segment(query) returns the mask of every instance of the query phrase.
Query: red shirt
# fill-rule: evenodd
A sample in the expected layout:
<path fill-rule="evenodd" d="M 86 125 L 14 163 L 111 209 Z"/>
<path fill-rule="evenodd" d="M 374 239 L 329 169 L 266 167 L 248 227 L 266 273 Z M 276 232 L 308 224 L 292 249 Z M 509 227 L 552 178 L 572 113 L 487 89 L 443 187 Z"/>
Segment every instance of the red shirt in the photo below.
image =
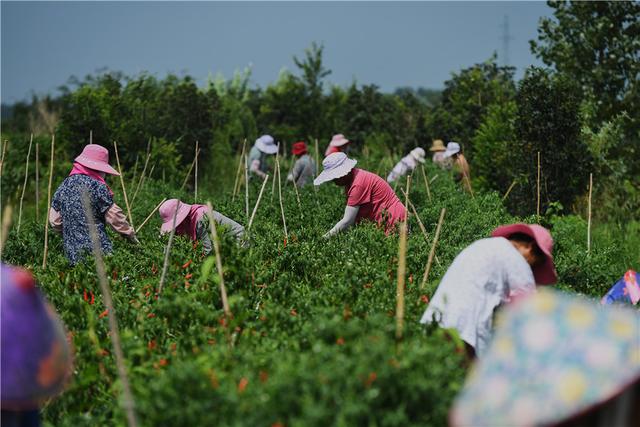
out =
<path fill-rule="evenodd" d="M 375 174 L 358 168 L 353 168 L 353 180 L 350 186 L 345 188 L 345 192 L 348 206 L 360 206 L 356 219 L 357 224 L 363 219 L 367 219 L 381 224 L 386 216 L 388 216 L 385 227 L 385 231 L 388 232 L 392 230 L 396 222 L 403 221 L 406 211 L 404 206 L 388 183 L 383 179 Z"/>

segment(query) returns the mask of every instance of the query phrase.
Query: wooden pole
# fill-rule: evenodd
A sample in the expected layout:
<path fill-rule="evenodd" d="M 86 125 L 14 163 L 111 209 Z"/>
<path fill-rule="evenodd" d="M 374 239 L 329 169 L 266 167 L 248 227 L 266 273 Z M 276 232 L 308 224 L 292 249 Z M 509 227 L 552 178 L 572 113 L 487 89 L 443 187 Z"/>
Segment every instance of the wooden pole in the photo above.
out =
<path fill-rule="evenodd" d="M 432 202 L 432 197 L 431 195 L 429 182 L 427 178 L 426 173 L 424 169 L 424 165 L 420 164 L 421 171 L 425 185 L 429 202 Z"/>
<path fill-rule="evenodd" d="M 281 183 L 280 168 L 278 159 L 276 156 L 276 163 L 278 179 L 279 200 L 280 204 L 282 218 L 285 237 L 288 241 L 288 234 L 287 230 L 286 221 L 283 205 L 282 193 L 281 188 Z"/>
<path fill-rule="evenodd" d="M 25 172 L 23 186 L 19 206 L 19 212 L 17 229 L 17 233 L 21 232 L 20 231 L 21 225 L 21 221 L 23 202 L 24 197 L 28 180 L 28 175 L 29 161 L 31 149 L 33 141 L 33 134 L 32 132 L 30 139 L 25 165 Z"/>
<path fill-rule="evenodd" d="M 428 234 L 424 225 L 414 205 L 408 197 L 404 190 L 401 191 L 407 196 L 407 200 L 410 207 L 414 216 L 415 216 L 422 233 L 427 243 L 429 239 Z M 441 265 L 437 255 L 434 255 L 434 258 L 438 265 Z"/>
<path fill-rule="evenodd" d="M 257 211 L 259 205 L 267 182 L 269 178 L 269 175 L 267 175 L 263 182 L 257 201 L 255 205 L 248 224 L 247 231 L 250 231 Z"/>
<path fill-rule="evenodd" d="M 318 140 L 319 139 L 315 138 L 315 150 L 316 164 L 318 168 L 320 167 L 321 163 L 319 156 L 319 151 Z"/>
<path fill-rule="evenodd" d="M 12 221 L 13 209 L 12 205 L 8 204 L 7 203 L 2 213 L 2 226 L 1 231 L 2 233 L 0 237 L 0 259 L 1 259 L 5 244 L 8 237 L 10 226 Z"/>
<path fill-rule="evenodd" d="M 36 143 L 35 150 L 35 189 L 36 211 L 36 222 L 39 222 L 39 205 L 40 201 L 39 186 L 39 145 L 40 144 Z"/>
<path fill-rule="evenodd" d="M 517 183 L 517 179 L 514 179 L 514 180 L 510 186 L 507 191 L 502 198 L 502 201 L 506 200 L 510 193 Z"/>
<path fill-rule="evenodd" d="M 540 168 L 540 153 L 538 150 L 537 155 L 537 208 L 536 212 L 538 217 L 540 217 Z"/>
<path fill-rule="evenodd" d="M 247 139 L 246 141 L 246 137 L 243 142 L 242 150 L 240 156 L 238 164 L 238 166 L 235 178 L 234 187 L 233 191 L 232 202 L 234 201 L 241 184 L 241 180 L 240 176 L 241 176 L 243 162 L 245 153 Z"/>
<path fill-rule="evenodd" d="M 435 253 L 436 246 L 438 241 L 446 210 L 446 208 L 442 208 L 439 220 L 437 225 L 433 243 L 429 254 L 427 263 L 421 284 L 419 289 L 423 289 L 427 281 L 430 270 Z"/>
<path fill-rule="evenodd" d="M 139 178 L 138 177 L 138 182 L 134 193 L 131 202 L 131 204 L 133 204 L 141 187 L 145 177 L 145 175 L 151 155 L 150 150 L 150 144 L 151 140 L 149 140 L 149 142 L 147 146 L 147 153 L 143 168 L 143 169 Z"/>
<path fill-rule="evenodd" d="M 133 174 L 131 181 L 131 185 L 134 186 L 136 185 L 138 169 L 139 161 L 139 154 L 136 154 L 136 157 L 134 165 Z"/>
<path fill-rule="evenodd" d="M 224 313 L 227 318 L 231 318 L 232 315 L 228 301 L 224 280 L 223 269 L 220 252 L 220 245 L 216 228 L 216 224 L 212 214 L 213 210 L 211 202 L 208 200 L 207 205 L 208 208 L 206 212 L 208 216 L 215 254 L 216 260 L 216 265 L 219 277 L 219 284 Z"/>
<path fill-rule="evenodd" d="M 90 133 L 90 139 L 89 144 L 93 144 L 93 132 L 91 128 Z"/>
<path fill-rule="evenodd" d="M 167 272 L 169 259 L 172 243 L 175 233 L 177 213 L 178 213 L 181 203 L 178 199 L 175 211 L 173 215 L 172 224 L 172 228 L 170 232 L 169 239 L 165 250 L 163 267 L 159 284 L 158 295 L 160 295 L 162 291 Z"/>
<path fill-rule="evenodd" d="M 396 291 L 396 326 L 395 337 L 397 341 L 401 341 L 403 334 L 404 306 L 404 295 L 406 268 L 407 227 L 408 215 L 408 209 L 405 209 L 405 215 L 400 227 L 400 234 L 398 254 L 397 286 Z M 411 177 L 407 175 L 406 183 L 405 204 L 408 204 L 408 196 Z"/>
<path fill-rule="evenodd" d="M 129 223 L 131 227 L 135 229 L 134 222 L 133 224 L 132 217 L 130 207 L 128 199 L 122 172 L 117 146 L 117 142 L 114 140 L 114 147 L 119 175 L 121 185 L 129 219 Z"/>
<path fill-rule="evenodd" d="M 591 222 L 592 216 L 592 197 L 593 177 L 591 172 L 590 175 L 589 185 L 588 208 L 588 217 L 587 240 L 587 253 L 590 254 L 591 244 L 591 226 L 592 220 Z"/>
<path fill-rule="evenodd" d="M 194 182 L 194 203 L 197 203 L 198 197 L 198 166 L 199 146 L 199 142 L 197 139 L 196 143 L 195 152 L 195 161 Z"/>
<path fill-rule="evenodd" d="M 197 157 L 197 153 L 189 168 L 187 173 L 180 188 L 180 191 L 183 191 L 186 184 L 187 183 L 195 164 Z"/>
<path fill-rule="evenodd" d="M 108 319 L 110 336 L 114 351 L 116 364 L 120 381 L 122 385 L 123 397 L 122 405 L 127 417 L 128 425 L 131 427 L 137 426 L 137 422 L 135 410 L 135 403 L 128 378 L 126 366 L 125 365 L 126 361 L 122 349 L 117 320 L 116 313 L 111 294 L 110 288 L 106 274 L 106 269 L 102 256 L 102 252 L 95 222 L 93 216 L 88 193 L 83 188 L 82 193 L 83 205 L 89 228 L 98 279 L 104 303 L 106 307 Z"/>
<path fill-rule="evenodd" d="M 304 212 L 302 208 L 301 200 L 300 199 L 298 187 L 294 178 L 293 183 L 294 189 L 296 196 L 297 201 L 300 211 L 303 219 L 304 217 Z"/>
<path fill-rule="evenodd" d="M 159 208 L 167 199 L 163 197 L 162 201 L 157 204 L 157 205 L 142 223 L 142 224 L 138 226 L 138 227 L 135 231 L 136 234 L 138 234 L 145 224 L 150 220 L 153 215 Z"/>
<path fill-rule="evenodd" d="M 0 177 L 2 177 L 3 167 L 5 162 L 7 146 L 8 146 L 9 142 L 8 140 L 4 140 L 4 143 L 2 149 L 2 155 L 0 159 Z"/>
<path fill-rule="evenodd" d="M 278 141 L 277 148 L 278 146 L 278 151 L 276 152 L 275 163 L 278 164 L 279 164 L 279 154 L 280 148 L 279 143 Z M 272 193 L 271 198 L 272 196 L 272 202 L 275 192 L 276 181 L 275 178 L 272 184 Z M 279 178 L 279 173 L 278 176 Z"/>
<path fill-rule="evenodd" d="M 46 269 L 47 258 L 48 252 L 48 236 L 49 222 L 48 217 L 51 206 L 52 179 L 53 175 L 54 160 L 55 138 L 55 134 L 53 134 L 51 144 L 50 165 L 48 187 L 48 196 L 47 209 L 45 213 L 45 235 L 44 248 L 42 270 Z"/>
<path fill-rule="evenodd" d="M 248 164 L 249 160 L 249 156 L 245 153 L 245 169 L 244 173 L 245 177 L 245 218 L 249 218 L 249 184 L 248 180 L 249 180 L 248 170 L 249 166 Z"/>

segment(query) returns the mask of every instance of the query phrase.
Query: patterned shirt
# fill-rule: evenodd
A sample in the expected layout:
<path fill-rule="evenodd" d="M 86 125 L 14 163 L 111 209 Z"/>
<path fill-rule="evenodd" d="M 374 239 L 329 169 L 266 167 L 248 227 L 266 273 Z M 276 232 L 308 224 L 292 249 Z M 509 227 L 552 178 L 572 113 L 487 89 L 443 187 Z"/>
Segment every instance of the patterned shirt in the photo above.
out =
<path fill-rule="evenodd" d="M 83 259 L 84 253 L 92 251 L 92 244 L 82 201 L 82 190 L 86 189 L 88 194 L 96 225 L 102 251 L 106 253 L 112 253 L 112 245 L 107 235 L 105 227 L 105 215 L 114 202 L 112 197 L 106 185 L 86 175 L 74 175 L 66 178 L 58 188 L 55 193 L 52 200 L 52 207 L 62 215 L 64 252 L 71 264 L 75 264 Z"/>

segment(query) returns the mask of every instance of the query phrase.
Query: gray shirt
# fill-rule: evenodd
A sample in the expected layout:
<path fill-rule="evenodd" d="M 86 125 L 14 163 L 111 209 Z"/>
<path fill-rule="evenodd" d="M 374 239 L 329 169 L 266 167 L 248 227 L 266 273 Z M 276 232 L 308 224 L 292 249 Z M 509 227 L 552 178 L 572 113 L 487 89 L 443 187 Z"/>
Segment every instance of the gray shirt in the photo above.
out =
<path fill-rule="evenodd" d="M 268 166 L 266 162 L 266 158 L 267 154 L 261 151 L 254 145 L 250 150 L 248 162 L 249 162 L 249 170 L 252 175 L 257 175 L 263 178 L 265 177 L 268 170 Z"/>
<path fill-rule="evenodd" d="M 316 174 L 316 168 L 315 161 L 307 154 L 303 154 L 295 163 L 293 169 L 290 176 L 287 178 L 294 181 L 298 187 L 302 187 L 313 180 Z"/>
<path fill-rule="evenodd" d="M 231 234 L 239 241 L 240 241 L 244 238 L 245 230 L 243 226 L 231 219 L 214 210 L 212 213 L 213 218 L 217 225 L 226 227 Z M 209 223 L 207 215 L 203 215 L 196 225 L 196 235 L 198 239 L 202 244 L 205 255 L 206 254 L 210 253 L 212 249 L 212 243 L 209 236 Z"/>

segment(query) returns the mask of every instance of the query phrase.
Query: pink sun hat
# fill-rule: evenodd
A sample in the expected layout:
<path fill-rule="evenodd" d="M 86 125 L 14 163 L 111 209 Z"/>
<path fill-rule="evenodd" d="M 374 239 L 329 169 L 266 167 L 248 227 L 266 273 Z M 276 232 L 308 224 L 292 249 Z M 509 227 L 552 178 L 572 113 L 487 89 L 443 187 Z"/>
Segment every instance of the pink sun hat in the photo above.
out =
<path fill-rule="evenodd" d="M 90 144 L 85 146 L 81 154 L 73 160 L 74 161 L 88 168 L 114 175 L 120 175 L 114 168 L 109 165 L 109 151 L 104 147 L 97 144 Z"/>
<path fill-rule="evenodd" d="M 322 162 L 323 170 L 320 174 L 314 181 L 314 185 L 318 186 L 324 183 L 346 175 L 355 167 L 357 160 L 348 158 L 346 154 L 342 152 L 329 154 Z"/>
<path fill-rule="evenodd" d="M 554 264 L 552 252 L 553 248 L 553 239 L 549 231 L 545 228 L 536 224 L 532 224 L 516 223 L 518 224 L 504 225 L 497 228 L 491 233 L 491 237 L 503 237 L 507 238 L 511 235 L 517 233 L 522 233 L 534 239 L 537 245 L 543 253 L 545 257 L 545 261 L 541 264 L 537 265 L 532 268 L 533 274 L 537 284 L 544 285 L 549 285 L 557 282 L 557 275 Z"/>
<path fill-rule="evenodd" d="M 189 213 L 192 205 L 187 204 L 176 199 L 169 199 L 162 204 L 159 209 L 159 214 L 163 222 L 161 226 L 161 232 L 162 234 L 170 232 L 173 227 L 173 218 L 177 207 L 178 211 L 176 217 L 175 226 L 177 227 L 185 220 Z"/>
<path fill-rule="evenodd" d="M 332 137 L 332 139 L 329 145 L 333 147 L 338 147 L 343 146 L 349 143 L 350 141 L 342 134 L 337 134 Z"/>

